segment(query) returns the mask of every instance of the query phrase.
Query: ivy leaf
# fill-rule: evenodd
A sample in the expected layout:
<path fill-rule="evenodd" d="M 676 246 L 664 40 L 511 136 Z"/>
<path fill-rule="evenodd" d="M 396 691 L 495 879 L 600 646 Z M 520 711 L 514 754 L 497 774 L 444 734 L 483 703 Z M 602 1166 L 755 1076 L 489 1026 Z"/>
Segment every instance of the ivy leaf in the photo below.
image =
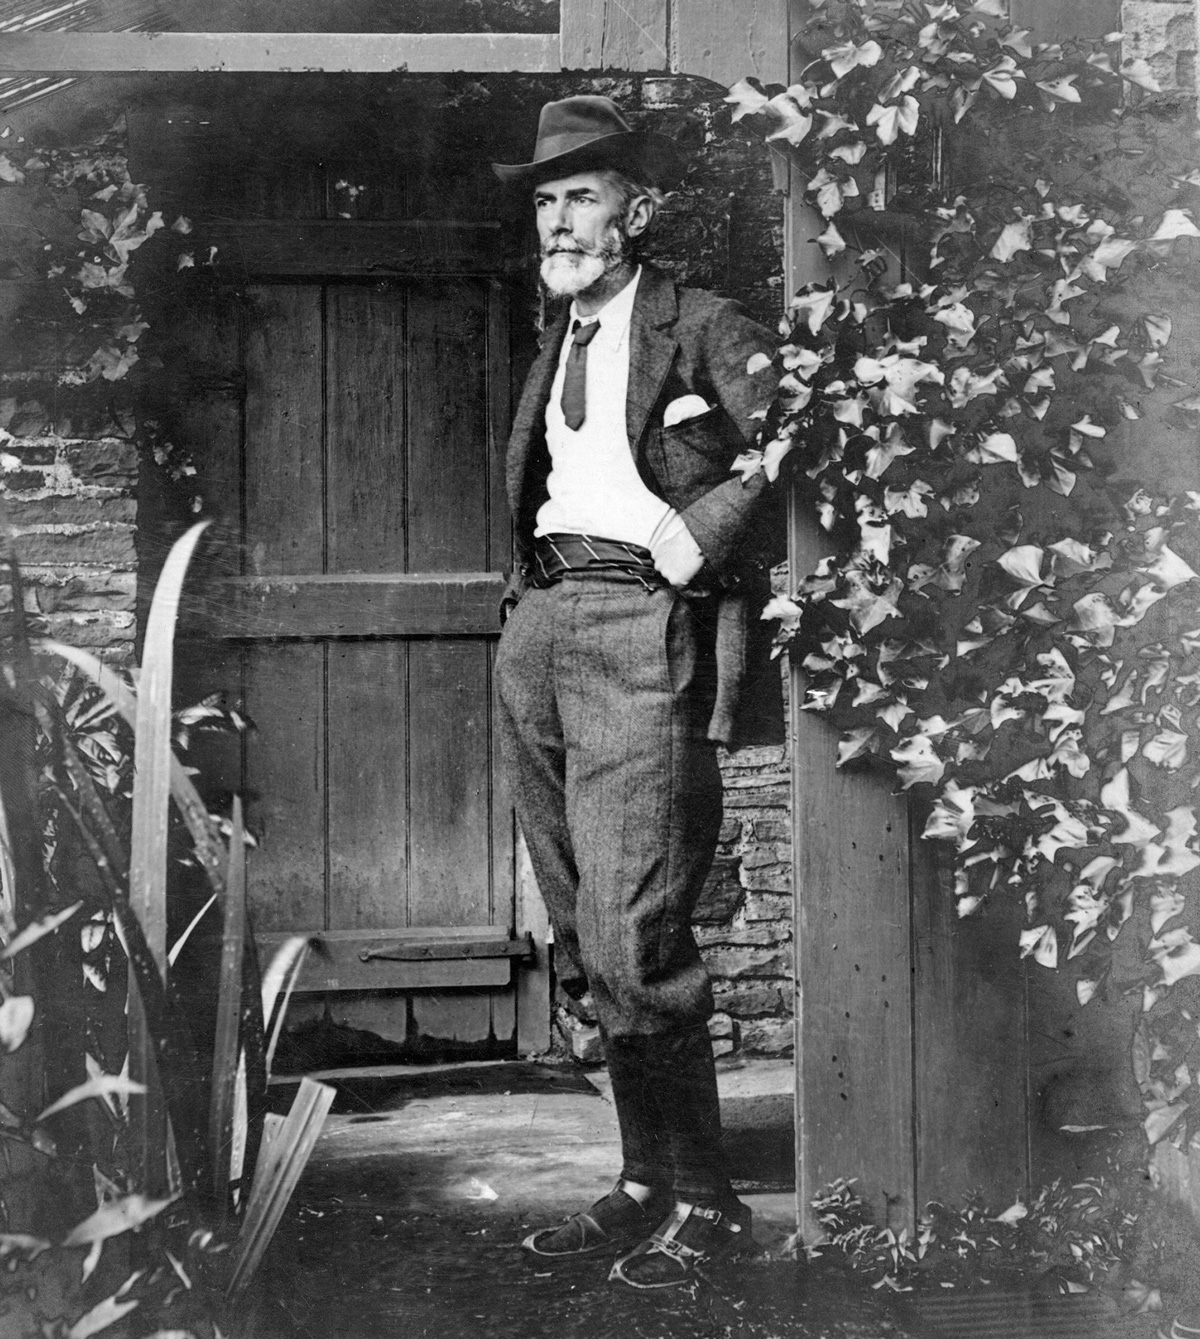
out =
<path fill-rule="evenodd" d="M 847 244 L 834 223 L 831 221 L 823 233 L 819 235 L 816 239 L 826 257 L 831 258 L 846 250 Z"/>
<path fill-rule="evenodd" d="M 781 626 L 779 631 L 789 635 L 797 631 L 803 614 L 803 608 L 789 597 L 782 595 L 775 595 L 765 605 L 760 616 L 761 620 L 778 620 Z"/>
<path fill-rule="evenodd" d="M 793 297 L 789 305 L 789 312 L 793 320 L 805 319 L 811 334 L 816 336 L 831 312 L 836 295 L 832 288 L 819 288 L 806 293 L 802 292 Z"/>
<path fill-rule="evenodd" d="M 920 66 L 910 65 L 904 70 L 896 73 L 877 93 L 877 100 L 882 103 L 886 103 L 899 96 L 908 93 L 921 78 Z"/>
<path fill-rule="evenodd" d="M 1178 1102 L 1172 1105 L 1155 1106 L 1143 1122 L 1148 1143 L 1152 1146 L 1159 1142 L 1191 1108 L 1187 1102 Z M 1147 1297 L 1158 1290 L 1147 1290 Z"/>
<path fill-rule="evenodd" d="M 1122 767 L 1102 789 L 1100 795 L 1100 805 L 1124 818 L 1125 825 L 1120 833 L 1110 834 L 1109 840 L 1114 844 L 1128 844 L 1139 848 L 1161 834 L 1160 830 L 1132 807 L 1130 795 L 1130 777 L 1127 767 Z"/>
<path fill-rule="evenodd" d="M 945 762 L 935 753 L 931 739 L 923 735 L 914 735 L 890 751 L 892 759 L 901 764 L 898 774 L 901 781 L 901 789 L 907 789 L 920 782 L 938 783 L 945 772 Z"/>
<path fill-rule="evenodd" d="M 974 787 L 960 787 L 952 778 L 936 797 L 922 833 L 922 839 L 954 840 L 959 851 L 965 850 L 974 844 L 969 835 L 976 817 Z"/>
<path fill-rule="evenodd" d="M 32 1024 L 35 1012 L 34 1000 L 31 996 L 19 995 L 11 995 L 0 1004 L 0 1045 L 6 1053 L 13 1053 L 22 1045 Z"/>
<path fill-rule="evenodd" d="M 1183 209 L 1167 209 L 1154 235 L 1149 240 L 1153 242 L 1162 241 L 1172 241 L 1180 237 L 1200 237 L 1200 229 L 1196 225 L 1189 210 Z"/>
<path fill-rule="evenodd" d="M 843 161 L 850 165 L 855 165 L 861 161 L 867 152 L 867 145 L 862 141 L 855 142 L 839 146 L 830 151 L 830 157 Z"/>
<path fill-rule="evenodd" d="M 1144 746 L 1141 751 L 1143 756 L 1154 765 L 1169 771 L 1178 771 L 1187 761 L 1188 734 L 1175 730 L 1165 729 L 1153 736 Z"/>
<path fill-rule="evenodd" d="M 731 120 L 735 123 L 747 116 L 761 113 L 771 100 L 745 78 L 729 87 L 729 92 L 723 101 L 735 105 Z"/>
<path fill-rule="evenodd" d="M 910 136 L 915 133 L 919 119 L 919 103 L 910 95 L 905 95 L 900 103 L 887 106 L 876 103 L 867 114 L 866 124 L 875 126 L 877 135 L 883 145 L 889 145 L 895 142 L 900 131 Z"/>
<path fill-rule="evenodd" d="M 1074 85 L 1077 75 L 1071 74 L 1049 81 L 1037 81 L 1036 86 L 1044 96 L 1043 103 L 1047 110 L 1052 111 L 1059 103 L 1079 103 L 1083 100 Z"/>
<path fill-rule="evenodd" d="M 1166 345 L 1170 339 L 1172 330 L 1172 321 L 1170 316 L 1166 314 L 1145 314 L 1141 319 L 1147 338 L 1152 346 L 1156 348 Z"/>
<path fill-rule="evenodd" d="M 964 408 L 970 401 L 983 395 L 998 393 L 1000 387 L 1007 384 L 1002 368 L 997 367 L 984 374 L 978 374 L 967 367 L 959 367 L 952 374 L 950 384 L 950 398 L 953 408 Z"/>
<path fill-rule="evenodd" d="M 1148 62 L 1141 58 L 1131 58 L 1122 62 L 1119 71 L 1122 77 L 1130 82 L 1151 92 L 1158 93 L 1162 92 L 1161 86 L 1155 78 Z"/>
<path fill-rule="evenodd" d="M 796 146 L 806 138 L 812 127 L 811 101 L 806 88 L 799 84 L 791 87 L 783 93 L 771 98 L 764 110 L 776 119 L 778 128 L 765 137 L 768 142 L 782 140 Z"/>
<path fill-rule="evenodd" d="M 867 726 L 851 730 L 843 734 L 838 746 L 837 766 L 841 766 L 856 757 L 873 752 L 873 746 L 878 739 L 878 733 L 875 727 Z"/>
<path fill-rule="evenodd" d="M 1197 820 L 1195 811 L 1191 806 L 1183 805 L 1171 810 L 1165 815 L 1167 823 L 1161 842 L 1164 852 L 1155 871 L 1158 876 L 1179 877 L 1200 866 L 1200 856 L 1191 848 L 1196 836 Z"/>
<path fill-rule="evenodd" d="M 953 303 L 943 307 L 933 315 L 934 321 L 946 326 L 951 344 L 964 349 L 976 333 L 975 314 L 962 303 Z"/>
<path fill-rule="evenodd" d="M 1162 544 L 1153 563 L 1138 570 L 1150 578 L 1161 591 L 1168 591 L 1183 583 L 1197 578 L 1197 573 L 1167 546 Z"/>
<path fill-rule="evenodd" d="M 1110 569 L 1112 565 L 1112 557 L 1107 553 L 1100 553 L 1075 539 L 1068 538 L 1047 546 L 1049 551 L 1053 553 L 1052 570 L 1056 576 L 1065 579 L 1081 574 Z"/>
<path fill-rule="evenodd" d="M 1033 53 L 1029 39 L 1031 35 L 1031 30 L 1014 28 L 999 39 L 999 44 L 1014 51 L 1020 56 L 1030 60 Z"/>
<path fill-rule="evenodd" d="M 989 254 L 995 259 L 1006 262 L 1019 252 L 1031 250 L 1033 245 L 1032 230 L 1033 218 L 1027 215 L 1023 215 L 1017 220 L 1006 224 L 999 235 Z"/>
<path fill-rule="evenodd" d="M 1152 941 L 1149 947 L 1149 955 L 1159 967 L 1162 973 L 1161 979 L 1154 983 L 1156 987 L 1169 987 L 1185 976 L 1200 975 L 1200 944 L 1196 943 L 1189 929 L 1185 927 L 1165 933 L 1156 941 Z"/>
<path fill-rule="evenodd" d="M 1024 73 L 1019 69 L 1011 56 L 1004 55 L 995 65 L 982 72 L 982 80 L 991 87 L 1004 99 L 1011 100 L 1016 94 L 1016 79 L 1024 77 Z"/>
<path fill-rule="evenodd" d="M 1018 455 L 1015 439 L 1008 433 L 992 433 L 985 438 L 975 447 L 967 451 L 964 458 L 971 463 L 986 465 L 1008 462 L 1017 463 Z"/>
<path fill-rule="evenodd" d="M 816 113 L 822 120 L 822 124 L 817 134 L 817 139 L 822 140 L 830 138 L 843 130 L 859 131 L 858 124 L 834 112 L 818 109 Z M 834 150 L 830 153 L 830 157 L 844 157 L 838 150 Z M 845 158 L 846 162 L 857 162 L 858 158 L 851 159 Z M 864 152 L 866 146 L 862 145 Z"/>
<path fill-rule="evenodd" d="M 933 486 L 922 480 L 918 480 L 907 489 L 902 490 L 886 488 L 884 498 L 884 507 L 888 514 L 893 514 L 899 511 L 911 518 L 928 516 L 928 508 L 924 499 L 934 492 Z"/>
<path fill-rule="evenodd" d="M 1036 545 L 1018 545 L 1008 550 L 995 560 L 1003 570 L 1018 583 L 1020 589 L 1008 597 L 1006 602 L 1010 608 L 1018 609 L 1032 590 L 1043 584 L 1040 573 L 1044 555 L 1043 549 Z"/>
<path fill-rule="evenodd" d="M 1127 256 L 1137 247 L 1137 243 L 1131 240 L 1114 237 L 1108 237 L 1101 241 L 1097 247 L 1080 261 L 1080 271 L 1087 277 L 1097 282 L 1106 282 L 1108 269 L 1119 268 Z"/>
<path fill-rule="evenodd" d="M 1042 925 L 1022 932 L 1019 939 L 1020 950 L 1022 959 L 1031 955 L 1039 964 L 1052 970 L 1057 968 L 1058 958 L 1058 948 L 1057 937 L 1052 926 Z"/>
<path fill-rule="evenodd" d="M 966 579 L 967 561 L 971 553 L 980 546 L 980 541 L 966 535 L 950 535 L 947 540 L 943 550 L 941 562 L 932 578 L 930 583 L 955 594 L 961 592 Z"/>
<path fill-rule="evenodd" d="M 847 610 L 855 627 L 860 634 L 864 634 L 890 617 L 900 617 L 900 611 L 894 601 L 900 595 L 901 583 L 897 580 L 893 580 L 882 595 L 873 591 L 862 573 L 852 570 L 846 573 L 846 580 L 850 589 L 844 597 L 829 602 L 835 606 Z"/>
<path fill-rule="evenodd" d="M 824 59 L 829 62 L 835 78 L 840 79 L 859 66 L 866 67 L 874 66 L 880 59 L 883 53 L 881 45 L 873 40 L 869 40 L 860 46 L 850 43 L 824 49 L 821 54 Z"/>

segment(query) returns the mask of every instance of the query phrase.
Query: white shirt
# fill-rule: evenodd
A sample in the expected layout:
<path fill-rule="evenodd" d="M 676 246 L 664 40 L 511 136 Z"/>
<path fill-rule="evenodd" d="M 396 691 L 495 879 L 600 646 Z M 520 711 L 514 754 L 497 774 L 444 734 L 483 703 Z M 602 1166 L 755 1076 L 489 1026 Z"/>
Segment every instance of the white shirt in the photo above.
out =
<path fill-rule="evenodd" d="M 676 511 L 647 488 L 637 470 L 626 426 L 630 324 L 640 272 L 640 266 L 632 280 L 601 309 L 597 316 L 581 317 L 573 304 L 545 414 L 551 469 L 547 482 L 549 496 L 536 515 L 535 535 L 563 533 L 584 534 L 636 544 L 652 550 L 686 527 Z M 587 324 L 598 319 L 601 327 L 587 346 L 585 419 L 577 431 L 567 427 L 562 413 L 561 398 L 574 321 Z"/>

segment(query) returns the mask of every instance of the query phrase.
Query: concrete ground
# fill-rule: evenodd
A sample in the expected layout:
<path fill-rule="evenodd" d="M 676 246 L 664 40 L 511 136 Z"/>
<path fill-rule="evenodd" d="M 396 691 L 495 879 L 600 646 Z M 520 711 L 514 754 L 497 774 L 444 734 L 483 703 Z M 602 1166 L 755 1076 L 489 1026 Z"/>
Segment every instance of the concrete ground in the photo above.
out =
<path fill-rule="evenodd" d="M 748 1261 L 723 1263 L 686 1288 L 645 1294 L 607 1281 L 610 1259 L 598 1256 L 551 1268 L 518 1249 L 521 1237 L 588 1204 L 608 1190 L 621 1162 L 614 1108 L 578 1070 L 511 1062 L 422 1072 L 411 1066 L 372 1080 L 334 1078 L 339 1096 L 269 1254 L 255 1291 L 255 1336 L 355 1339 L 403 1335 L 405 1339 L 584 1336 L 588 1339 L 685 1339 L 732 1334 L 793 1339 L 893 1336 L 899 1328 L 878 1297 L 846 1277 L 827 1273 L 814 1289 L 813 1270 L 787 1248 L 794 1222 L 794 1195 L 779 1183 L 779 1167 L 735 1167 L 741 1197 L 753 1207 L 760 1253 Z M 790 1095 L 790 1065 L 768 1076 L 724 1078 L 727 1122 L 736 1127 L 757 1100 L 759 1136 L 773 1104 L 790 1120 L 790 1100 L 768 1090 L 782 1084 Z M 744 1151 L 756 1147 L 744 1128 L 731 1143 Z M 775 1131 L 776 1156 L 791 1138 L 786 1128 Z M 281 1107 L 290 1100 L 290 1089 L 280 1087 Z M 731 1089 L 743 1088 L 741 1108 Z"/>

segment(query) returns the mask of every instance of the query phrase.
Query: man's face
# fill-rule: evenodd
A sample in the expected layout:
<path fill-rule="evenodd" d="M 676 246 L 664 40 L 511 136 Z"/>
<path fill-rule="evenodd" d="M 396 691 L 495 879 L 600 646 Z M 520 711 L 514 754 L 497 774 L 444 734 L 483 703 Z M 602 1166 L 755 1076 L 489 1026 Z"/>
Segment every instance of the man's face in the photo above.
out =
<path fill-rule="evenodd" d="M 621 193 L 608 173 L 591 171 L 540 184 L 533 193 L 542 260 L 540 272 L 543 281 L 554 296 L 572 296 L 588 290 L 629 258 L 629 235 Z"/>

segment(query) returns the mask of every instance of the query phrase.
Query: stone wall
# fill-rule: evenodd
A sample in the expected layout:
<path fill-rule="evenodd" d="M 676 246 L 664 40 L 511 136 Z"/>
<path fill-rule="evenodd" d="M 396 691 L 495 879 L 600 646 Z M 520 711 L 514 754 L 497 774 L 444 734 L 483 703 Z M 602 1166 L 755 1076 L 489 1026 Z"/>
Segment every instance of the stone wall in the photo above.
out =
<path fill-rule="evenodd" d="M 1195 89 L 1197 40 L 1197 26 L 1193 0 L 1122 0 L 1122 58 L 1140 58 L 1148 61 L 1155 77 L 1164 91 L 1175 90 L 1191 94 Z"/>
<path fill-rule="evenodd" d="M 21 564 L 27 611 L 35 616 L 35 627 L 54 639 L 89 649 L 111 662 L 132 660 L 136 630 L 136 526 L 137 452 L 132 442 L 111 438 L 88 440 L 56 435 L 38 408 L 8 398 L 0 403 L 0 427 L 8 422 L 0 441 L 0 505 Z"/>
<path fill-rule="evenodd" d="M 697 938 L 714 983 L 717 1012 L 710 1026 L 717 1055 L 735 1051 L 776 1056 L 792 1053 L 792 956 L 791 835 L 789 816 L 789 773 L 785 748 L 750 748 L 724 758 L 725 817 L 718 854 L 695 917 Z"/>

